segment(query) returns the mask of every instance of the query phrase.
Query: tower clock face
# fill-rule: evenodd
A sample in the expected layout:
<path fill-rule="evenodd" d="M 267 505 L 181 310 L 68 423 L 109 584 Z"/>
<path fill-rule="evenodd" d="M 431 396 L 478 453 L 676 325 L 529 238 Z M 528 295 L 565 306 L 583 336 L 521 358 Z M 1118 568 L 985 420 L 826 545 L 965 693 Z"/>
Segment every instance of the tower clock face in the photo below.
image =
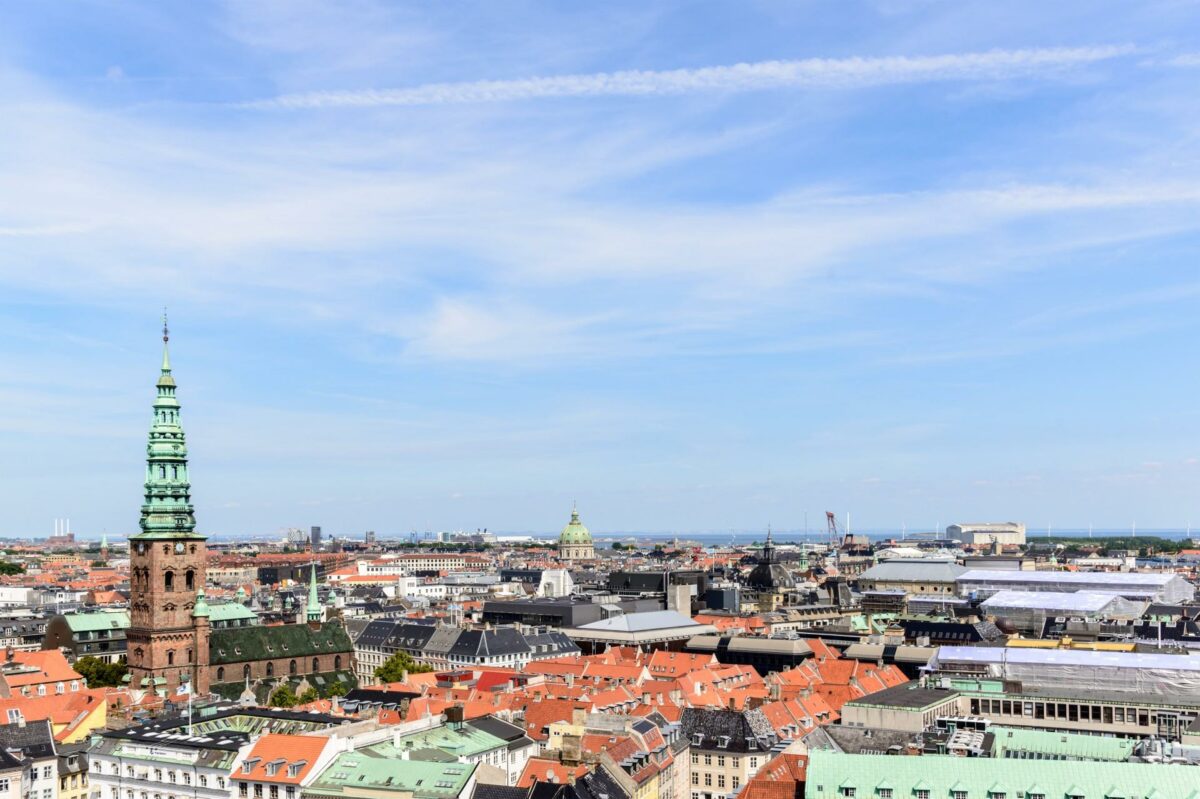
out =
<path fill-rule="evenodd" d="M 181 542 L 177 542 L 174 548 L 175 554 L 184 554 L 184 544 Z"/>

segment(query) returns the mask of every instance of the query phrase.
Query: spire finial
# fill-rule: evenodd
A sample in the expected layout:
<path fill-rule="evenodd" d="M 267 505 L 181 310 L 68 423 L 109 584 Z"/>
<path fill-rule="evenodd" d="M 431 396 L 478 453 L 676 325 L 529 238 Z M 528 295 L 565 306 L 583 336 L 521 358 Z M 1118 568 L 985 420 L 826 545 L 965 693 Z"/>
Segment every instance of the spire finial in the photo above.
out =
<path fill-rule="evenodd" d="M 161 368 L 164 373 L 170 371 L 170 367 L 168 350 L 169 332 L 166 308 L 164 307 L 162 321 L 163 319 L 163 359 Z"/>

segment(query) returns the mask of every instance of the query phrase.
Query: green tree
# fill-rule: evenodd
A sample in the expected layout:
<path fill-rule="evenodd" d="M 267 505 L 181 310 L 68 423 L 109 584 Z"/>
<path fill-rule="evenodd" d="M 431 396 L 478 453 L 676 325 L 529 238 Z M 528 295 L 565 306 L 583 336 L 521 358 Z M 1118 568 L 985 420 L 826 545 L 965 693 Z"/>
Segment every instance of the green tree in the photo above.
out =
<path fill-rule="evenodd" d="M 344 696 L 348 690 L 346 685 L 340 681 L 336 681 L 325 691 L 325 698 L 328 698 Z"/>
<path fill-rule="evenodd" d="M 374 673 L 376 678 L 384 683 L 398 682 L 402 680 L 402 673 L 422 673 L 434 671 L 433 667 L 416 662 L 408 653 L 401 651 L 391 656 L 384 664 L 376 669 Z"/>
<path fill-rule="evenodd" d="M 306 704 L 315 701 L 320 697 L 316 689 L 310 687 L 298 696 L 298 704 Z"/>
<path fill-rule="evenodd" d="M 85 656 L 78 659 L 74 665 L 75 670 L 84 678 L 88 688 L 111 687 L 119 687 L 128 671 L 126 664 L 123 660 L 113 663 L 107 663 L 93 656 Z"/>
<path fill-rule="evenodd" d="M 268 702 L 271 707 L 288 708 L 296 706 L 299 700 L 290 686 L 284 685 L 273 691 L 270 695 Z"/>
<path fill-rule="evenodd" d="M 26 570 L 25 566 L 23 565 L 6 561 L 0 561 L 0 575 L 8 576 L 15 575 L 24 574 Z"/>

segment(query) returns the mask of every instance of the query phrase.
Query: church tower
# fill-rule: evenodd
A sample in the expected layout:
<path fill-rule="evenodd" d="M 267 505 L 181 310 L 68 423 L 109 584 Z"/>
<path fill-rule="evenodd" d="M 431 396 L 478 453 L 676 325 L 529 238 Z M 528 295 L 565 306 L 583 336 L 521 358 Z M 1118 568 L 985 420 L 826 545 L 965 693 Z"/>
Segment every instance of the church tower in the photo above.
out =
<path fill-rule="evenodd" d="M 169 333 L 164 315 L 163 356 L 147 450 L 147 470 L 140 524 L 141 532 L 130 537 L 130 625 L 127 635 L 130 688 L 152 690 L 170 698 L 181 684 L 190 684 L 196 693 L 208 692 L 208 611 L 203 594 L 206 572 L 205 536 L 196 533 L 187 469 L 187 452 L 168 352 Z"/>

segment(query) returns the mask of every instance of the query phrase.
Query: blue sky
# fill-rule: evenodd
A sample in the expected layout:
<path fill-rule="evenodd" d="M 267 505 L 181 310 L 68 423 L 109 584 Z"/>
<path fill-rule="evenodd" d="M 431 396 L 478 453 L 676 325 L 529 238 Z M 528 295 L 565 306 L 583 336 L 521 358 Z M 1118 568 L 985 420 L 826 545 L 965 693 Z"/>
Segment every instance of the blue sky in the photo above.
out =
<path fill-rule="evenodd" d="M 1200 4 L 1193 2 L 627 2 L 280 3 L 26 3 L 6 12 L 0 44 L 0 534 L 44 534 L 61 515 L 81 534 L 130 532 L 136 525 L 162 306 L 169 305 L 199 523 L 206 532 L 261 533 L 316 523 L 339 535 L 432 528 L 556 530 L 575 499 L 594 531 L 693 531 L 814 526 L 826 509 L 851 514 L 857 528 L 928 528 L 958 519 L 1023 519 L 1033 527 L 1180 527 L 1200 520 L 1200 336 Z"/>

